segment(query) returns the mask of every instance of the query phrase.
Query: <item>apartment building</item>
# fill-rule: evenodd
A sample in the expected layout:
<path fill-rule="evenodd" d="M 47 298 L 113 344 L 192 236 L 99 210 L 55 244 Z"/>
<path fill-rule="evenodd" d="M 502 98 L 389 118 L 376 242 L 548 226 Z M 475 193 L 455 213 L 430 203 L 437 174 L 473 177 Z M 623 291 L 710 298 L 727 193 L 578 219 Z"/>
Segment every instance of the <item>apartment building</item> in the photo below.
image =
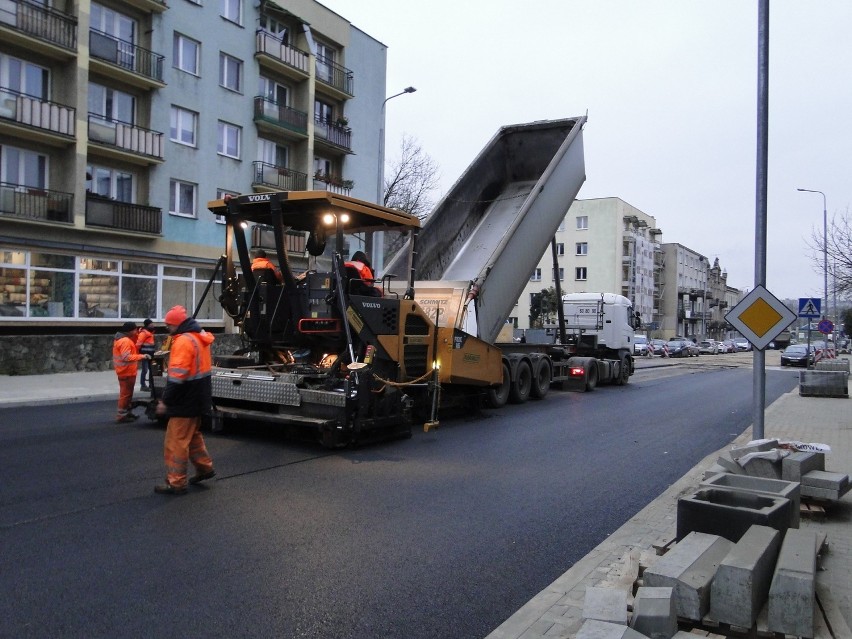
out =
<path fill-rule="evenodd" d="M 206 208 L 206 203 L 227 193 L 328 189 L 374 201 L 377 189 L 381 121 L 386 79 L 386 46 L 313 0 L 262 0 L 259 4 L 245 0 L 67 0 L 0 0 L 0 333 L 114 330 L 118 320 L 159 319 L 176 303 L 195 310 L 223 249 L 224 227 Z M 203 323 L 212 328 L 224 326 L 216 284 L 198 314 Z M 287 238 L 296 265 L 304 255 L 304 238 Z M 264 245 L 266 229 L 246 229 L 252 245 Z"/>
<path fill-rule="evenodd" d="M 617 197 L 574 201 L 555 235 L 558 269 L 554 272 L 551 248 L 546 250 L 530 278 L 509 320 L 517 328 L 530 328 L 530 312 L 533 296 L 555 285 L 557 276 L 563 293 L 584 292 L 612 292 L 619 293 L 631 299 L 645 322 L 653 321 L 657 292 L 655 270 L 660 263 L 654 259 L 660 250 L 661 230 L 656 228 L 655 219 Z"/>

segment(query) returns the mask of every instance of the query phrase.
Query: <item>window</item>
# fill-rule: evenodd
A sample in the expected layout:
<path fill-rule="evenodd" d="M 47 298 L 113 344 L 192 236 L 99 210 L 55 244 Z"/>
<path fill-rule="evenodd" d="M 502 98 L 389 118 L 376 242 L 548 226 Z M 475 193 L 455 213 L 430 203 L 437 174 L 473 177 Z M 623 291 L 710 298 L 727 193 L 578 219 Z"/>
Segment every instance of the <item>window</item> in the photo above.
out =
<path fill-rule="evenodd" d="M 86 183 L 86 188 L 88 192 L 121 202 L 134 203 L 134 177 L 132 173 L 117 170 L 112 168 L 94 165 L 88 165 L 87 170 L 87 177 L 91 176 Z"/>
<path fill-rule="evenodd" d="M 556 250 L 557 256 L 564 256 L 565 254 L 565 247 L 564 243 L 557 243 L 556 246 Z"/>
<path fill-rule="evenodd" d="M 241 0 L 221 0 L 221 14 L 225 19 L 238 24 L 242 24 L 242 4 Z"/>
<path fill-rule="evenodd" d="M 225 195 L 237 196 L 239 193 L 235 191 L 228 190 L 219 188 L 216 192 L 216 199 L 223 199 Z M 215 218 L 216 223 L 221 224 L 225 224 L 226 220 L 224 215 L 216 215 Z"/>
<path fill-rule="evenodd" d="M 576 245 L 576 255 L 580 256 L 588 254 L 588 242 L 577 242 Z"/>
<path fill-rule="evenodd" d="M 135 70 L 136 48 L 135 48 L 137 29 L 136 21 L 125 15 L 93 2 L 91 8 L 90 28 L 95 31 L 115 38 L 116 56 L 112 61 L 127 69 Z"/>
<path fill-rule="evenodd" d="M 321 42 L 316 42 L 317 51 L 316 58 L 316 72 L 317 78 L 329 84 L 333 84 L 334 76 L 334 67 L 336 55 L 335 49 Z"/>
<path fill-rule="evenodd" d="M 576 216 L 576 229 L 581 230 L 588 229 L 588 216 Z"/>
<path fill-rule="evenodd" d="M 272 35 L 280 39 L 284 45 L 288 45 L 289 41 L 288 30 L 287 26 L 272 17 L 265 15 L 261 15 L 260 20 L 260 26 L 263 31 Z"/>
<path fill-rule="evenodd" d="M 265 163 L 273 165 L 277 167 L 288 167 L 288 148 L 269 140 L 258 138 L 258 150 L 257 159 Z"/>
<path fill-rule="evenodd" d="M 530 278 L 530 281 L 541 281 L 542 277 L 541 268 L 535 268 Z"/>
<path fill-rule="evenodd" d="M 128 124 L 135 124 L 135 97 L 131 94 L 94 83 L 89 83 L 88 106 L 89 113 L 96 115 L 109 122 L 116 121 Z"/>
<path fill-rule="evenodd" d="M 566 222 L 564 217 L 560 222 L 559 227 L 558 225 L 557 231 L 565 231 L 566 226 Z"/>
<path fill-rule="evenodd" d="M 200 42 L 178 33 L 174 34 L 173 52 L 174 58 L 173 65 L 174 67 L 194 75 L 199 75 L 199 66 Z"/>
<path fill-rule="evenodd" d="M 0 87 L 7 88 L 13 91 L 29 95 L 44 100 L 49 99 L 49 70 L 29 62 L 5 55 L 0 54 Z M 4 99 L 9 95 L 3 95 Z M 5 94 L 3 91 L 0 95 Z"/>
<path fill-rule="evenodd" d="M 240 148 L 241 128 L 237 126 L 221 121 L 218 122 L 218 143 L 217 150 L 218 154 L 237 159 L 240 159 Z"/>
<path fill-rule="evenodd" d="M 177 180 L 170 180 L 170 213 L 176 215 L 188 217 L 196 217 L 196 197 L 197 185 L 190 183 Z"/>
<path fill-rule="evenodd" d="M 197 114 L 191 111 L 172 105 L 170 117 L 170 139 L 175 142 L 186 145 L 196 147 Z"/>
<path fill-rule="evenodd" d="M 564 268 L 559 268 L 558 271 L 559 281 L 563 281 L 564 279 Z M 555 272 L 556 271 L 552 272 L 552 276 L 555 276 Z M 553 280 L 556 281 L 556 277 L 553 277 Z"/>
<path fill-rule="evenodd" d="M 582 281 L 587 280 L 587 267 L 576 267 L 575 270 L 575 280 Z"/>
<path fill-rule="evenodd" d="M 289 102 L 288 95 L 288 87 L 277 82 L 269 78 L 264 77 L 260 77 L 259 90 L 259 95 L 276 104 L 282 106 L 287 106 Z M 276 117 L 279 117 L 276 112 Z"/>
<path fill-rule="evenodd" d="M 4 145 L 0 149 L 0 182 L 13 185 L 41 189 L 47 188 L 47 156 L 32 151 Z"/>
<path fill-rule="evenodd" d="M 315 119 L 317 123 L 327 124 L 333 122 L 333 107 L 329 104 L 315 99 L 315 107 L 314 111 Z"/>
<path fill-rule="evenodd" d="M 241 79 L 242 71 L 242 61 L 227 54 L 220 52 L 219 63 L 219 84 L 224 87 L 234 91 L 240 92 L 242 89 Z"/>

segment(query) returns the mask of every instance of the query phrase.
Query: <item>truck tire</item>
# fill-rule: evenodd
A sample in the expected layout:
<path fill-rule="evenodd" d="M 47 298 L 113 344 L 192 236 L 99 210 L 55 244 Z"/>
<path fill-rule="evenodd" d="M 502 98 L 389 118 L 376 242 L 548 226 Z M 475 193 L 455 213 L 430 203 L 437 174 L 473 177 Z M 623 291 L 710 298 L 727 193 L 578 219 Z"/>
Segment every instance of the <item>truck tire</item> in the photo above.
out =
<path fill-rule="evenodd" d="M 595 361 L 589 361 L 586 376 L 586 382 L 585 391 L 593 391 L 597 386 L 599 381 L 598 366 Z"/>
<path fill-rule="evenodd" d="M 514 404 L 521 404 L 526 402 L 529 398 L 532 386 L 532 371 L 529 362 L 525 360 L 518 361 L 515 380 L 511 383 L 509 395 L 509 401 Z"/>
<path fill-rule="evenodd" d="M 503 362 L 502 366 L 503 370 L 503 379 L 501 384 L 490 388 L 486 392 L 486 405 L 491 408 L 501 408 L 508 402 L 511 385 L 511 378 L 510 371 L 506 362 Z"/>
<path fill-rule="evenodd" d="M 630 374 L 630 367 L 631 365 L 629 356 L 625 354 L 620 357 L 619 366 L 619 373 L 615 380 L 616 385 L 623 385 L 628 382 Z"/>
<path fill-rule="evenodd" d="M 541 399 L 545 397 L 549 391 L 552 378 L 552 372 L 550 364 L 547 359 L 543 358 L 538 360 L 534 367 L 535 368 L 532 380 L 531 396 L 537 399 Z"/>

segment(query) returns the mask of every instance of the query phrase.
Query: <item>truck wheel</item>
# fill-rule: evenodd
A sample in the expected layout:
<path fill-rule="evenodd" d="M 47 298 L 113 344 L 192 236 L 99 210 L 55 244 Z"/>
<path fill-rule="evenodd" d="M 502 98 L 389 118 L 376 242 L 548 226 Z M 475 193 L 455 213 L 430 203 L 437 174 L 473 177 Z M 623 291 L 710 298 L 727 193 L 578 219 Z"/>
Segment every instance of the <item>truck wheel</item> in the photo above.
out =
<path fill-rule="evenodd" d="M 549 391 L 552 378 L 552 373 L 550 365 L 547 359 L 542 358 L 535 364 L 535 371 L 532 380 L 531 396 L 538 399 L 544 398 Z"/>
<path fill-rule="evenodd" d="M 598 378 L 598 367 L 596 362 L 591 361 L 587 372 L 586 387 L 586 391 L 592 391 L 597 387 L 599 379 Z"/>
<path fill-rule="evenodd" d="M 529 362 L 525 360 L 521 360 L 518 364 L 517 368 L 515 381 L 511 384 L 509 398 L 512 403 L 519 404 L 526 402 L 530 395 L 532 384 L 532 372 Z"/>
<path fill-rule="evenodd" d="M 619 366 L 619 373 L 615 380 L 616 385 L 623 385 L 627 383 L 630 375 L 630 358 L 626 355 L 622 355 L 620 359 Z"/>
<path fill-rule="evenodd" d="M 486 403 L 489 408 L 502 408 L 508 401 L 511 384 L 511 380 L 510 371 L 506 362 L 502 363 L 503 373 L 503 379 L 501 384 L 490 388 L 486 392 Z"/>

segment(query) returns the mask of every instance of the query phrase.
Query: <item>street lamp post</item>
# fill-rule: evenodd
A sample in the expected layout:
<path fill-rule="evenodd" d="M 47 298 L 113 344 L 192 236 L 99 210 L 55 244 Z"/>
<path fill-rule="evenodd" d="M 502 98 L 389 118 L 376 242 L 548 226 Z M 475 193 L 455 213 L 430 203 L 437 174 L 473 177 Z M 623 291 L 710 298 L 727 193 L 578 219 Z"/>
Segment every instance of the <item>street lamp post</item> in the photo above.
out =
<path fill-rule="evenodd" d="M 798 191 L 803 192 L 817 193 L 822 195 L 824 205 L 823 210 L 823 240 L 824 274 L 824 298 L 825 308 L 823 314 L 823 318 L 828 317 L 828 307 L 829 303 L 828 294 L 828 266 L 827 257 L 828 253 L 827 248 L 827 215 L 826 196 L 822 191 L 799 188 L 797 188 Z"/>
<path fill-rule="evenodd" d="M 380 111 L 380 121 L 378 155 L 377 180 L 377 188 L 376 201 L 378 205 L 383 205 L 383 188 L 385 145 L 385 130 L 384 126 L 385 118 L 385 106 L 388 101 L 399 96 L 416 92 L 416 87 L 410 86 L 396 94 L 386 97 L 382 103 Z M 375 245 L 366 247 L 369 252 L 372 248 L 374 269 L 376 273 L 384 268 L 383 261 L 383 237 L 380 232 L 376 238 Z M 372 232 L 369 237 L 372 245 Z"/>

